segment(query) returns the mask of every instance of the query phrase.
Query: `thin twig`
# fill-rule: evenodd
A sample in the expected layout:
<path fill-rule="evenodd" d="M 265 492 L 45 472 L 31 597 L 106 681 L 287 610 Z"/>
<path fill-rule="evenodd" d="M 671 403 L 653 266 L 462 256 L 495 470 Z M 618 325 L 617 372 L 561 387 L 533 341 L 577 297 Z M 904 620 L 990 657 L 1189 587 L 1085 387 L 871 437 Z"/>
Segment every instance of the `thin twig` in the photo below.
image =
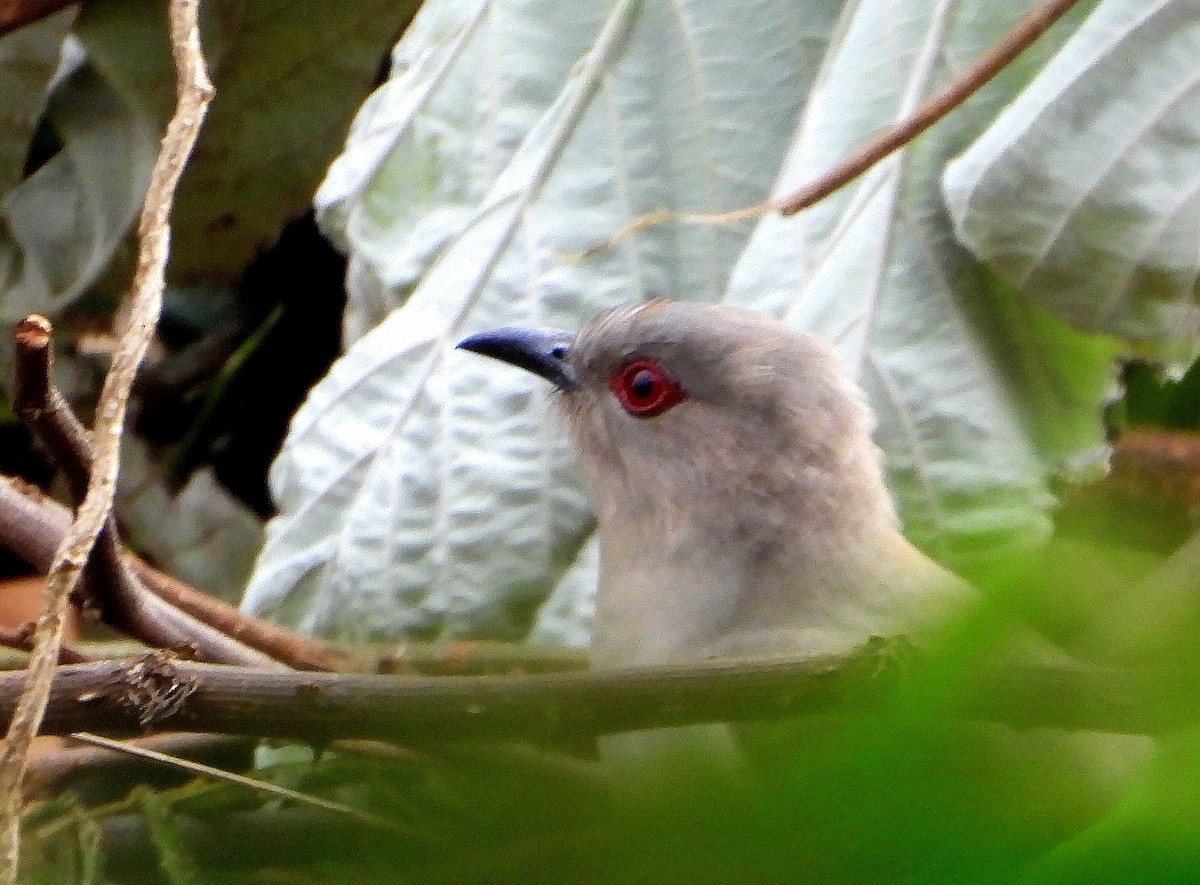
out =
<path fill-rule="evenodd" d="M 25 790 L 29 798 L 51 798 L 69 790 L 86 793 L 88 801 L 102 801 L 102 797 L 125 795 L 134 784 L 150 784 L 159 789 L 188 779 L 186 774 L 164 770 L 162 766 L 145 764 L 128 754 L 87 746 L 72 745 L 59 748 L 49 747 L 38 753 L 29 765 L 25 781 Z M 251 738 L 191 733 L 170 733 L 124 742 L 181 758 L 201 761 L 227 769 L 250 769 L 257 741 Z"/>
<path fill-rule="evenodd" d="M 102 604 L 106 593 L 134 599 L 151 593 L 176 611 L 160 610 L 144 600 L 134 608 L 152 608 L 153 614 L 141 629 L 126 616 L 109 626 L 130 632 L 136 639 L 153 646 L 179 645 L 182 640 L 163 636 L 162 629 L 172 624 L 189 635 L 181 644 L 196 645 L 199 658 L 234 664 L 235 641 L 296 669 L 357 670 L 374 669 L 360 657 L 244 613 L 162 573 L 134 555 L 120 548 L 115 528 L 107 528 L 97 543 L 98 574 L 86 573 L 100 584 L 93 595 L 99 597 L 102 617 L 110 611 Z M 70 523 L 70 513 L 59 503 L 43 496 L 39 489 L 0 475 L 0 549 L 6 549 L 38 571 L 46 572 Z M 475 654 L 459 646 L 412 645 L 384 652 L 377 668 L 391 670 L 407 667 L 423 672 L 438 671 L 472 672 L 481 669 L 521 670 L 525 658 L 532 669 L 560 668 L 553 663 L 564 654 L 553 651 L 503 649 Z M 82 451 L 54 450 L 50 440 L 75 437 L 69 428 L 58 425 L 79 424 L 66 404 L 38 427 L 28 425 L 51 450 L 53 457 L 68 476 L 91 463 L 91 446 L 84 438 Z M 224 635 L 224 641 L 210 647 L 207 633 L 194 626 L 185 615 Z M 130 569 L 139 580 L 122 585 Z M 23 358 L 18 345 L 18 363 Z"/>
<path fill-rule="evenodd" d="M 129 304 L 118 315 L 127 319 L 101 393 L 94 425 L 95 462 L 87 494 L 49 574 L 46 605 L 35 635 L 35 646 L 20 703 L 11 721 L 0 756 L 0 860 L 3 882 L 15 883 L 18 871 L 21 786 L 29 747 L 43 717 L 60 648 L 67 603 L 110 512 L 119 460 L 119 444 L 130 387 L 149 343 L 160 311 L 169 246 L 169 218 L 175 190 L 213 94 L 201 52 L 198 23 L 198 0 L 171 0 L 169 7 L 171 43 L 177 70 L 177 107 L 168 127 L 151 175 L 139 225 L 139 255 Z"/>
<path fill-rule="evenodd" d="M 787 196 L 724 212 L 708 213 L 680 213 L 664 210 L 644 214 L 601 243 L 571 257 L 585 258 L 612 247 L 641 230 L 671 221 L 694 224 L 727 224 L 776 212 L 788 216 L 798 213 L 853 181 L 892 153 L 904 147 L 960 105 L 995 76 L 1076 5 L 1077 0 L 1049 0 L 1028 14 L 986 53 L 942 90 L 919 106 L 906 118 L 886 128 L 865 145 L 814 180 Z"/>
<path fill-rule="evenodd" d="M 961 104 L 1001 71 L 1073 7 L 1078 0 L 1049 0 L 1028 14 L 993 47 L 940 92 L 922 104 L 907 118 L 887 128 L 868 143 L 811 183 L 802 187 L 789 196 L 773 202 L 773 207 L 786 216 L 794 214 L 811 205 L 858 177 L 887 156 L 906 145 Z"/>
<path fill-rule="evenodd" d="M 186 771 L 195 776 L 206 777 L 237 785 L 272 798 L 290 801 L 349 817 L 367 825 L 411 836 L 411 831 L 393 822 L 353 807 L 236 773 L 223 770 L 203 763 L 174 756 L 143 746 L 119 741 L 86 732 L 77 732 L 70 735 L 74 740 L 112 751 L 130 755 Z"/>
<path fill-rule="evenodd" d="M 237 641 L 295 669 L 317 671 L 341 671 L 362 669 L 361 661 L 349 654 L 341 652 L 318 640 L 303 636 L 272 623 L 246 614 L 222 600 L 199 591 L 153 568 L 137 557 L 126 555 L 126 561 L 146 588 L 158 598 L 232 639 Z"/>

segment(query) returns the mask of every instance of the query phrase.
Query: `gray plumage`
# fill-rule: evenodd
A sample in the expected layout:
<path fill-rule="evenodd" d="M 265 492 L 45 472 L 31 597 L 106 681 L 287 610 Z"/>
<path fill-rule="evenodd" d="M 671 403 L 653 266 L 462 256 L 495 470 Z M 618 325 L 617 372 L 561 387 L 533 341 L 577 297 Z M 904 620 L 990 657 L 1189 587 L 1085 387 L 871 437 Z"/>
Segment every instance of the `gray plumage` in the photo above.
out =
<path fill-rule="evenodd" d="M 816 337 L 760 314 L 724 306 L 676 302 L 623 305 L 601 316 L 576 335 L 556 330 L 500 329 L 470 337 L 459 346 L 521 366 L 553 382 L 596 507 L 601 554 L 592 660 L 599 666 L 628 666 L 720 656 L 799 655 L 850 651 L 874 636 L 903 636 L 917 642 L 975 602 L 975 591 L 913 547 L 900 533 L 863 397 L 831 349 Z M 814 743 L 828 724 L 803 718 L 773 729 L 715 724 L 611 736 L 600 743 L 613 780 L 642 800 L 685 795 L 704 782 L 733 792 L 764 760 Z M 1021 789 L 1034 796 L 1050 780 L 1076 783 L 1080 817 L 1092 815 L 1147 760 L 1153 744 L 1146 739 L 1040 731 L 1015 734 L 1002 727 L 959 725 L 960 749 L 984 771 L 1022 774 Z M 1068 658 L 1028 630 L 1017 630 L 1001 655 L 1062 665 Z"/>
<path fill-rule="evenodd" d="M 599 317 L 575 337 L 547 331 L 511 350 L 515 329 L 491 333 L 491 347 L 471 338 L 463 346 L 514 362 L 557 381 L 561 406 L 597 511 L 601 555 L 593 656 L 598 665 L 628 665 L 753 652 L 844 652 L 871 637 L 918 631 L 970 600 L 971 590 L 911 546 L 900 533 L 871 433 L 871 415 L 834 351 L 816 337 L 758 313 L 717 305 L 658 301 L 621 306 Z M 683 399 L 660 414 L 641 418 L 625 409 L 612 386 L 624 367 L 645 361 L 659 367 L 682 391 Z"/>

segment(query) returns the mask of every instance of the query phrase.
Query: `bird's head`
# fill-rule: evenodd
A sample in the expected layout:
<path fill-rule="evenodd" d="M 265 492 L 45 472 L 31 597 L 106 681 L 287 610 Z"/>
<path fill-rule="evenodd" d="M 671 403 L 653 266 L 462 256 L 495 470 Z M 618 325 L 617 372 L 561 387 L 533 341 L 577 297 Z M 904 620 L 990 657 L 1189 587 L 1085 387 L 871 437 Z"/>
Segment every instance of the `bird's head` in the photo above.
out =
<path fill-rule="evenodd" d="M 668 528 L 681 519 L 710 523 L 719 535 L 766 539 L 805 525 L 812 531 L 823 523 L 892 522 L 892 507 L 882 482 L 878 453 L 870 438 L 870 416 L 857 390 L 831 349 L 814 336 L 752 311 L 708 304 L 660 301 L 621 306 L 598 317 L 576 335 L 558 330 L 503 328 L 470 337 L 458 346 L 532 371 L 556 385 L 602 521 L 649 515 Z"/>

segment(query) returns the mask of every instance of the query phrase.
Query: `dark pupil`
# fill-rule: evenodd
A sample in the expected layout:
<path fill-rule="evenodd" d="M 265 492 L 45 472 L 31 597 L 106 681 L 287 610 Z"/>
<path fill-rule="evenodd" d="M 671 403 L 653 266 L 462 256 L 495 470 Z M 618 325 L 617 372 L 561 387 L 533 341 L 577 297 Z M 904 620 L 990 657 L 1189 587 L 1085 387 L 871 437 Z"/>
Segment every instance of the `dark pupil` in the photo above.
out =
<path fill-rule="evenodd" d="M 654 375 L 647 370 L 640 370 L 633 377 L 630 383 L 630 393 L 637 399 L 647 399 L 652 395 L 655 383 Z"/>

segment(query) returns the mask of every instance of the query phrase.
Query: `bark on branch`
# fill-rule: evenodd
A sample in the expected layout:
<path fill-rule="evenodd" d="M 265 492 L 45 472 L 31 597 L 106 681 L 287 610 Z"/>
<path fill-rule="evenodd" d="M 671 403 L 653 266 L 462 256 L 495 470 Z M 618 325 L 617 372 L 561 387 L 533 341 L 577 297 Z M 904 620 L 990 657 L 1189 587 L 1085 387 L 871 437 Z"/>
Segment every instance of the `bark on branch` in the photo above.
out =
<path fill-rule="evenodd" d="M 275 671 L 178 662 L 158 653 L 123 662 L 101 662 L 60 667 L 54 677 L 42 733 L 65 734 L 83 730 L 119 734 L 169 730 L 279 737 L 321 743 L 336 739 L 364 738 L 420 744 L 474 740 L 557 741 L 614 732 L 712 721 L 777 718 L 843 709 L 875 709 L 904 697 L 909 665 L 884 643 L 872 643 L 854 654 L 800 660 L 718 661 L 682 666 L 515 676 L 415 677 Z M 1017 666 L 986 670 L 943 706 L 945 715 L 1014 725 L 1123 733 L 1160 733 L 1200 718 L 1200 692 L 1180 693 L 1190 680 L 1148 671 Z M 24 677 L 22 673 L 0 673 L 0 721 L 11 717 Z"/>

